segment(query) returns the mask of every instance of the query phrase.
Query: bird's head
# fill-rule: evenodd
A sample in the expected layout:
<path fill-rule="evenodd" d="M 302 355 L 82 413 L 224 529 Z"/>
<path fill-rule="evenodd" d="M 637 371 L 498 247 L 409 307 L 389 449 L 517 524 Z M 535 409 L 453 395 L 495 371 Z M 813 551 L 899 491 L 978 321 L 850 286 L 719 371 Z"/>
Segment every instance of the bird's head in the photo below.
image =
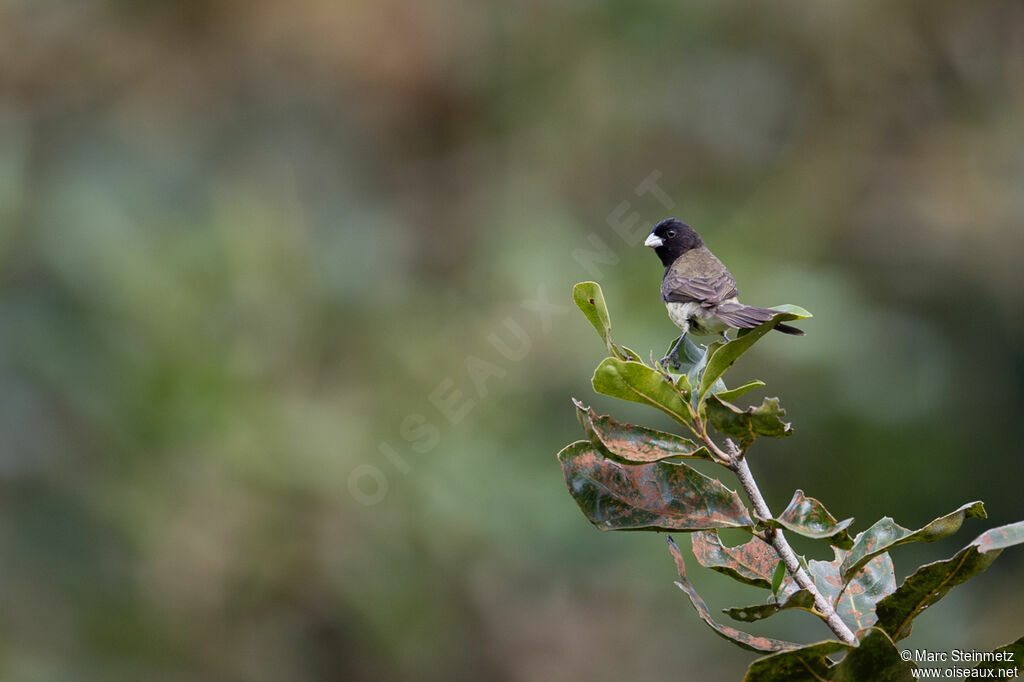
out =
<path fill-rule="evenodd" d="M 696 231 L 688 225 L 675 218 L 668 218 L 657 223 L 643 245 L 654 248 L 656 253 L 664 265 L 668 267 L 681 255 L 693 249 L 704 245 L 703 241 Z"/>

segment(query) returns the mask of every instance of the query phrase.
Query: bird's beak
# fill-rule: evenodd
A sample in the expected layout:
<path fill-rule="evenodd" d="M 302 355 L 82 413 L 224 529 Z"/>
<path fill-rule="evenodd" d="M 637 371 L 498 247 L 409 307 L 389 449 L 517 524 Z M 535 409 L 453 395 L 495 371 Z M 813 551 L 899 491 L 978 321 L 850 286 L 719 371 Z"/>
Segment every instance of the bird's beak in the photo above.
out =
<path fill-rule="evenodd" d="M 644 245 L 649 247 L 656 248 L 661 247 L 664 243 L 662 239 L 652 232 L 647 238 L 644 243 Z"/>

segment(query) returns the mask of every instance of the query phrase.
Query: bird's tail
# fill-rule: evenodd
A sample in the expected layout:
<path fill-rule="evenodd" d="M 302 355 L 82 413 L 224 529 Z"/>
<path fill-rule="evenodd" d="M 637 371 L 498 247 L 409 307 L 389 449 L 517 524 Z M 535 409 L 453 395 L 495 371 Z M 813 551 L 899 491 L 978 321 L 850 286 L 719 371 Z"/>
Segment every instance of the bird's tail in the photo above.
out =
<path fill-rule="evenodd" d="M 800 329 L 787 324 L 779 323 L 774 328 L 774 330 L 787 334 L 799 336 L 804 336 L 805 332 Z"/>
<path fill-rule="evenodd" d="M 722 303 L 715 310 L 715 316 L 730 326 L 739 329 L 756 327 L 770 320 L 781 311 L 734 303 Z M 773 328 L 776 330 L 788 334 L 802 336 L 805 332 L 795 327 L 780 323 Z"/>

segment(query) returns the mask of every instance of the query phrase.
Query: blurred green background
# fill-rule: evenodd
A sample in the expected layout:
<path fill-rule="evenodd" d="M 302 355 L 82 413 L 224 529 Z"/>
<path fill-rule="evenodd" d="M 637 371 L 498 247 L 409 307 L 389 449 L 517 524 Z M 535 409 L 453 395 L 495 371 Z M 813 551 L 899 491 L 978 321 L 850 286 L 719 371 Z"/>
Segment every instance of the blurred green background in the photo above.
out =
<path fill-rule="evenodd" d="M 359 2 L 8 0 L 0 4 L 0 678 L 7 680 L 496 680 L 737 679 L 752 658 L 705 629 L 677 588 L 663 538 L 653 534 L 602 534 L 589 525 L 566 493 L 554 452 L 579 436 L 570 395 L 623 418 L 668 428 L 662 414 L 595 396 L 588 382 L 602 345 L 569 299 L 573 282 L 596 278 L 606 290 L 617 340 L 644 353 L 663 351 L 674 332 L 657 297 L 661 270 L 654 254 L 612 229 L 624 220 L 641 232 L 670 214 L 692 223 L 731 269 L 748 304 L 801 304 L 815 313 L 804 338 L 768 337 L 731 372 L 733 383 L 760 376 L 787 407 L 798 432 L 791 440 L 758 444 L 750 461 L 772 508 L 779 512 L 798 486 L 862 529 L 886 513 L 913 529 L 969 500 L 984 499 L 991 517 L 940 543 L 896 550 L 899 579 L 923 561 L 944 558 L 989 526 L 1020 520 L 1024 418 L 1024 6 L 1015 1 L 825 2 Z M 908 647 L 989 649 L 1022 635 L 1024 552 L 1010 550 L 985 574 L 920 617 Z M 722 576 L 694 571 L 693 580 L 715 611 L 760 597 Z M 750 631 L 811 642 L 831 634 L 806 613 L 786 613 Z M 665 192 L 636 192 L 646 179 Z"/>

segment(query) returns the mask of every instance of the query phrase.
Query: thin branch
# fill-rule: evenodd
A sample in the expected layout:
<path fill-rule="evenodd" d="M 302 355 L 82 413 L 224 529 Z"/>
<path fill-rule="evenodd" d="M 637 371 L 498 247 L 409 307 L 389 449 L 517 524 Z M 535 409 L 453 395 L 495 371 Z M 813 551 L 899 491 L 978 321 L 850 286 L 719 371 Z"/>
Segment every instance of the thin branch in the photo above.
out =
<path fill-rule="evenodd" d="M 706 421 L 700 418 L 699 408 L 696 410 L 669 375 L 669 382 L 680 395 L 687 408 L 693 424 L 685 424 L 696 436 L 703 441 L 717 461 L 731 470 L 736 474 L 754 509 L 756 519 L 772 519 L 773 515 L 759 489 L 745 460 L 745 449 L 741 449 L 730 439 L 726 438 L 724 450 L 709 436 Z M 769 528 L 764 532 L 765 540 L 769 542 L 785 565 L 788 572 L 799 586 L 811 593 L 818 613 L 834 633 L 845 643 L 856 646 L 858 642 L 855 635 L 836 612 L 834 606 L 821 593 L 808 574 L 800 565 L 798 558 L 786 539 L 781 529 Z"/>
<path fill-rule="evenodd" d="M 796 555 L 786 539 L 781 529 L 768 528 L 764 539 L 770 543 L 798 585 L 810 592 L 813 597 L 816 609 L 831 630 L 845 643 L 856 646 L 858 642 L 855 635 L 837 613 L 832 603 L 822 595 L 806 571 L 802 568 Z M 745 458 L 745 450 L 741 449 L 730 439 L 726 438 L 724 451 L 708 436 L 706 424 L 696 420 L 701 427 L 703 439 L 711 451 L 720 456 L 737 477 L 753 507 L 757 519 L 771 519 L 773 516 L 753 477 Z"/>
<path fill-rule="evenodd" d="M 734 470 L 735 463 L 738 458 L 732 451 L 724 451 L 708 436 L 706 424 L 700 420 L 694 410 L 691 407 L 691 412 L 694 416 L 694 420 L 697 425 L 701 427 L 697 436 L 702 439 L 709 449 L 718 459 L 719 463 L 725 466 L 731 470 Z M 732 443 L 727 440 L 727 445 Z"/>
<path fill-rule="evenodd" d="M 781 529 L 776 529 L 771 538 L 771 543 L 798 585 L 811 593 L 817 610 L 833 632 L 845 643 L 856 646 L 858 642 L 855 635 L 836 612 L 834 607 L 820 592 L 806 571 L 800 566 L 798 558 L 786 539 Z M 770 519 L 772 515 L 753 477 L 744 457 L 733 457 L 731 468 L 737 476 L 753 506 L 756 517 Z"/>

